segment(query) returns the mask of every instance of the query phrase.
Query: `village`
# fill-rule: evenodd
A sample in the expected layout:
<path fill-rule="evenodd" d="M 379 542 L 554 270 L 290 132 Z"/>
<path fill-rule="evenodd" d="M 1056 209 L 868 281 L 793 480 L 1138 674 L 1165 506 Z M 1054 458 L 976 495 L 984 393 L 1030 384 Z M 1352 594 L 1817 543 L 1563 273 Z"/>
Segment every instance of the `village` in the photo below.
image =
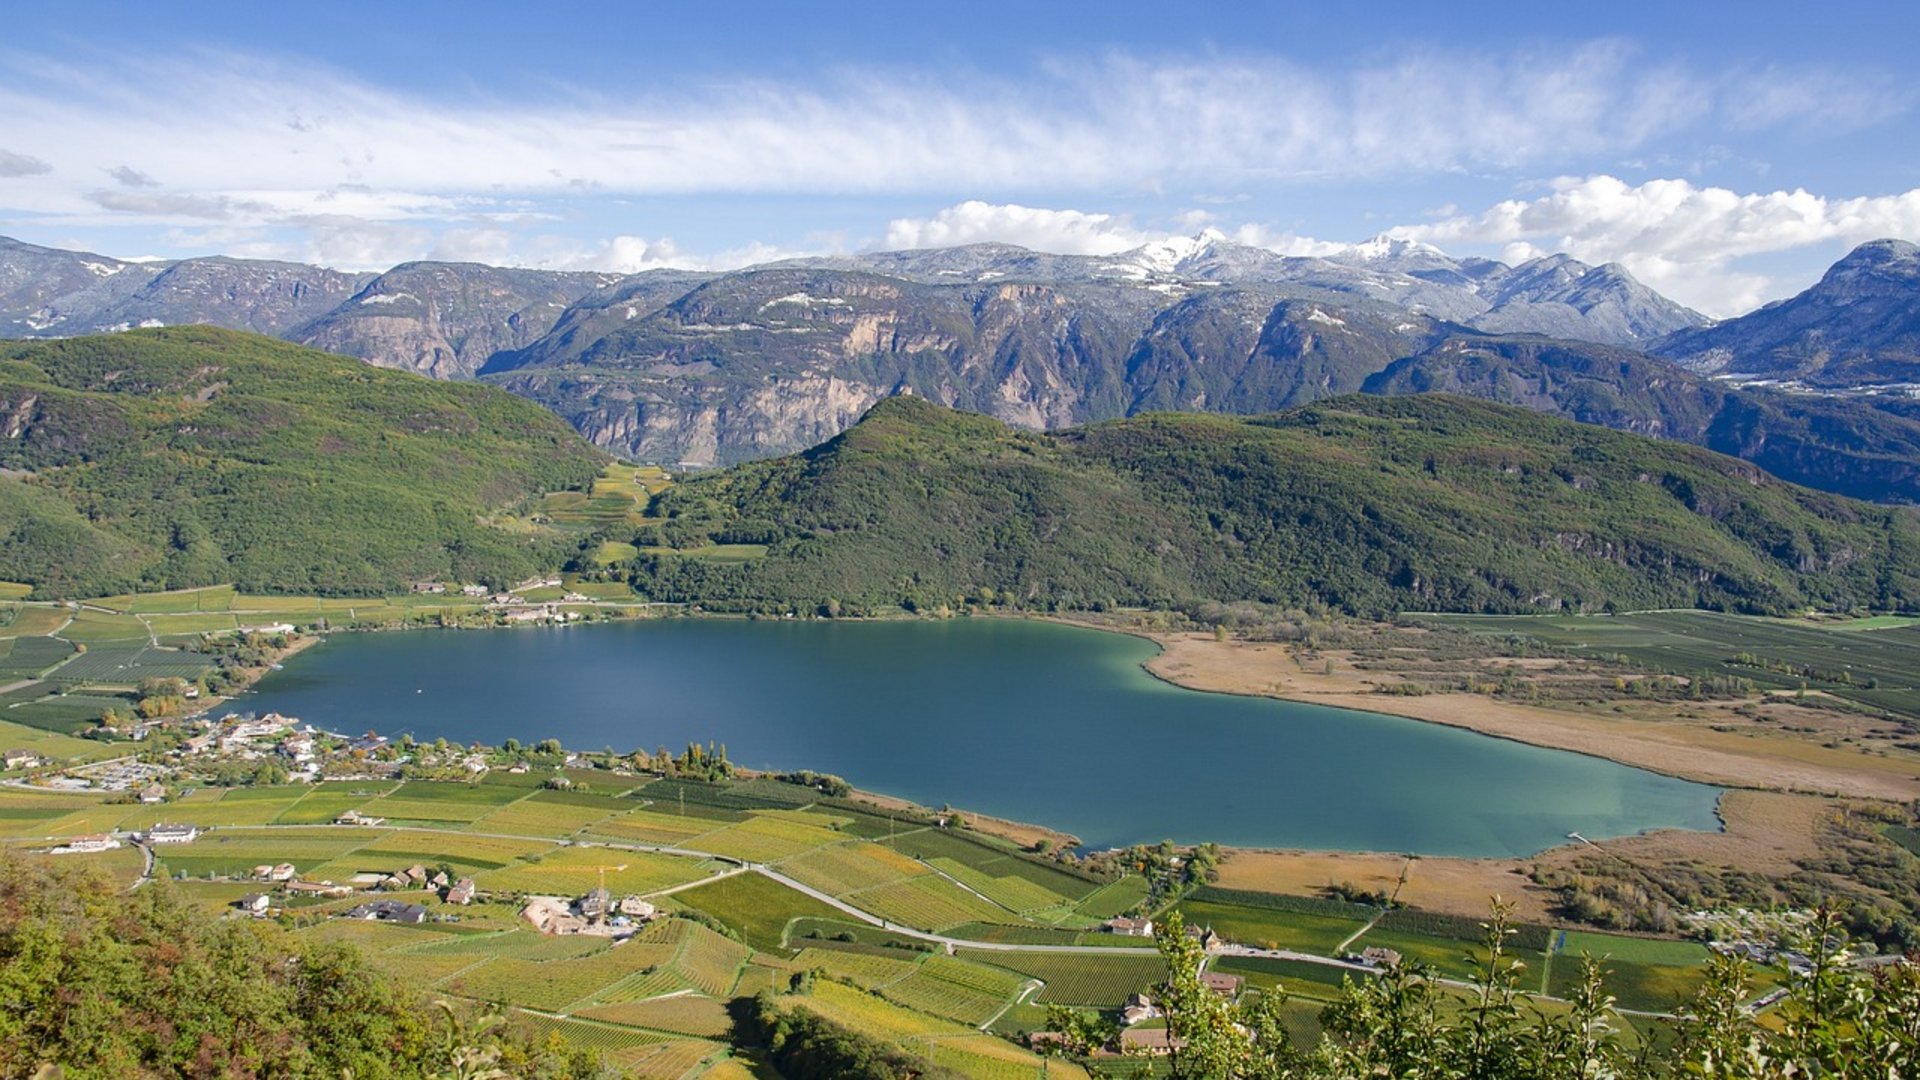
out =
<path fill-rule="evenodd" d="M 138 756 L 63 769 L 24 749 L 0 751 L 6 770 L 21 773 L 7 784 L 49 791 L 113 793 L 118 801 L 158 806 L 193 795 L 200 787 L 236 784 L 407 779 L 476 780 L 495 767 L 514 775 L 581 764 L 581 758 L 550 743 L 524 749 L 512 743 L 501 749 L 394 740 L 370 732 L 356 737 L 325 731 L 279 714 L 230 713 L 217 718 L 175 719 L 145 727 L 138 736 L 146 744 Z M 261 886 L 232 902 L 233 914 L 265 918 L 285 913 L 289 906 L 366 896 L 365 902 L 334 914 L 340 918 L 414 925 L 435 919 L 456 920 L 457 914 L 430 914 L 424 899 L 455 908 L 492 900 L 520 901 L 520 915 L 533 929 L 548 935 L 583 934 L 624 941 L 657 915 L 654 905 L 637 896 L 613 897 L 603 885 L 578 896 L 492 897 L 477 890 L 473 879 L 417 863 L 395 867 L 369 866 L 339 881 L 303 879 L 291 862 L 257 864 L 249 874 L 227 877 Z M 45 851 L 54 855 L 94 854 L 133 845 L 146 848 L 192 844 L 212 829 L 192 824 L 156 822 L 141 829 L 74 835 Z M 349 808 L 333 818 L 331 824 L 351 828 L 385 827 L 386 819 Z M 559 778 L 548 783 L 565 788 L 570 782 Z"/>

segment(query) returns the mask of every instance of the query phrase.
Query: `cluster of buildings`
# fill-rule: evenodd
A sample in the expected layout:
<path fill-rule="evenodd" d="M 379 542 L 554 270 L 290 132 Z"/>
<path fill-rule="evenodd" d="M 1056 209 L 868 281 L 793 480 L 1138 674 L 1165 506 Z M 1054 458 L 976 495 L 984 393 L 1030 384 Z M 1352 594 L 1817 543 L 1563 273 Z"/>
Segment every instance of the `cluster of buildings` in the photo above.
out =
<path fill-rule="evenodd" d="M 465 906 L 476 900 L 476 888 L 472 877 L 453 878 L 444 871 L 429 871 L 420 863 L 392 872 L 369 871 L 354 875 L 349 883 L 339 885 L 331 881 L 301 881 L 293 863 L 256 865 L 250 876 L 265 885 L 277 885 L 285 895 L 321 899 L 341 899 L 366 891 L 433 893 L 449 905 Z M 343 918 L 416 924 L 427 919 L 427 907 L 419 902 L 383 897 L 359 905 L 342 914 Z M 269 915 L 274 907 L 273 894 L 263 891 L 245 895 L 233 905 L 240 913 L 258 916 Z"/>
<path fill-rule="evenodd" d="M 603 886 L 577 898 L 538 896 L 529 898 L 519 914 L 537 930 L 548 935 L 585 934 L 622 938 L 629 936 L 658 915 L 655 905 L 637 895 L 625 896 L 616 901 Z"/>

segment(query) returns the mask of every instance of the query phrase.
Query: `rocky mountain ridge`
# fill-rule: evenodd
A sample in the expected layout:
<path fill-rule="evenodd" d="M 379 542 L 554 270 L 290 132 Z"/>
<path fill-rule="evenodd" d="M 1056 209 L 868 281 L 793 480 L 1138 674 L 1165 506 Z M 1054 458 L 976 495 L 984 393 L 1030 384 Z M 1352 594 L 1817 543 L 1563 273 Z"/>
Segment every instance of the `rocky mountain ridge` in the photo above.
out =
<path fill-rule="evenodd" d="M 1691 369 L 1746 381 L 1788 382 L 1821 389 L 1920 388 L 1920 246 L 1897 239 L 1863 243 L 1833 265 L 1818 283 L 1798 295 L 1715 325 L 1679 330 L 1653 344 L 1650 350 Z"/>
<path fill-rule="evenodd" d="M 1031 428 L 1056 428 L 1157 410 L 1259 413 L 1353 392 L 1400 394 L 1447 390 L 1735 452 L 1801 482 L 1870 498 L 1909 501 L 1920 495 L 1920 407 L 1894 395 L 1844 402 L 1713 377 L 1735 371 L 1750 381 L 1896 375 L 1920 305 L 1915 248 L 1892 241 L 1862 246 L 1805 295 L 1716 326 L 1641 285 L 1622 269 L 1552 255 L 1515 266 L 1484 259 L 1456 259 L 1426 245 L 1382 238 L 1324 258 L 1288 257 L 1205 233 L 1104 256 L 1052 255 L 1001 243 L 803 259 L 721 273 L 658 270 L 621 277 L 420 261 L 374 276 L 224 258 L 145 264 L 0 240 L 0 336 L 54 336 L 176 321 L 226 322 L 437 378 L 479 378 L 544 404 L 601 447 L 644 460 L 706 467 L 792 452 L 834 436 L 882 398 L 908 393 Z M 1781 325 L 1828 343 L 1816 365 Z M 1784 344 L 1755 345 L 1767 325 Z M 1747 357 L 1717 364 L 1714 349 Z"/>

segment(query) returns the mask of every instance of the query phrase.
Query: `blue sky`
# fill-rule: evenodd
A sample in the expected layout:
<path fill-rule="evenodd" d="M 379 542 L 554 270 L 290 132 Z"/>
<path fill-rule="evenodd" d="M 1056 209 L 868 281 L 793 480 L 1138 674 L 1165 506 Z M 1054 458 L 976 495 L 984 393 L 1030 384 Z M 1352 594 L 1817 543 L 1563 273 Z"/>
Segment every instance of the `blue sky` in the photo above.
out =
<path fill-rule="evenodd" d="M 1920 240 L 1920 103 L 1905 76 L 1920 29 L 1920 4 L 1605 4 L 1604 16 L 1577 5 L 1000 4 L 750 4 L 719 1 L 696 5 L 467 3 L 285 8 L 256 4 L 19 6 L 0 20 L 0 234 L 131 258 L 230 253 L 371 269 L 425 257 L 569 268 L 725 267 L 791 254 L 1002 240 L 1053 251 L 1108 252 L 1205 229 L 1289 253 L 1322 254 L 1383 232 L 1511 261 L 1561 249 L 1591 262 L 1619 261 L 1656 288 L 1719 316 L 1801 289 L 1853 243 L 1886 235 Z"/>

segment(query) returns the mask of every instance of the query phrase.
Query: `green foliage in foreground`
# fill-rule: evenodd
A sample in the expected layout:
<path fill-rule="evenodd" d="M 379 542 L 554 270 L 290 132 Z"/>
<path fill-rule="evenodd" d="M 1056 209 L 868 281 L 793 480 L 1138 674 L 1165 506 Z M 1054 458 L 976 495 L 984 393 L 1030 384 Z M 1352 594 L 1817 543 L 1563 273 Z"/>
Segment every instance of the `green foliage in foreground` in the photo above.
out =
<path fill-rule="evenodd" d="M 0 466 L 30 474 L 0 476 L 0 579 L 33 583 L 37 596 L 63 598 L 233 583 L 248 591 L 363 596 L 403 591 L 410 581 L 434 578 L 507 582 L 565 559 L 556 541 L 534 541 L 480 523 L 483 516 L 551 490 L 590 483 L 603 457 L 547 411 L 491 387 L 439 382 L 264 338 L 205 327 L 184 327 L 0 347 L 0 415 L 10 419 L 0 440 Z"/>
<path fill-rule="evenodd" d="M 1158 931 L 1157 943 L 1171 974 L 1156 992 L 1172 1039 L 1171 1074 L 1177 1080 L 1315 1080 L 1371 1076 L 1416 1080 L 1652 1080 L 1665 1077 L 1776 1078 L 1798 1077 L 1881 1078 L 1920 1075 L 1920 967 L 1908 962 L 1866 973 L 1844 966 L 1845 937 L 1831 917 L 1817 924 L 1805 944 L 1812 970 L 1789 976 L 1787 996 L 1764 1025 L 1742 1006 L 1755 994 L 1748 969 L 1736 959 L 1715 958 L 1704 987 L 1672 1022 L 1675 1037 L 1630 1047 L 1621 1037 L 1601 965 L 1588 958 L 1562 1013 L 1546 1014 L 1528 1005 L 1520 992 L 1522 968 L 1511 956 L 1504 909 L 1496 908 L 1482 943 L 1486 959 L 1470 987 L 1441 987 L 1427 970 L 1410 964 L 1346 986 L 1320 1016 L 1324 1038 L 1312 1049 L 1293 1046 L 1283 1023 L 1283 994 L 1261 994 L 1248 1003 L 1230 1003 L 1199 982 L 1202 949 L 1173 914 Z M 1070 1049 L 1084 1051 L 1108 1035 L 1099 1022 L 1072 1010 L 1054 1009 L 1049 1026 L 1065 1035 Z"/>
<path fill-rule="evenodd" d="M 1483 402 L 1435 395 L 1406 398 L 1340 398 L 1260 419 L 1188 414 L 1151 415 L 1041 435 L 911 398 L 887 399 L 843 435 L 802 455 L 746 465 L 686 482 L 657 496 L 650 512 L 671 545 L 693 551 L 712 543 L 763 543 L 766 557 L 732 566 L 670 553 L 645 553 L 627 567 L 636 589 L 655 598 L 750 610 L 936 610 L 960 604 L 1061 608 L 1169 604 L 1211 598 L 1316 606 L 1375 616 L 1407 609 L 1500 612 L 1696 607 L 1771 613 L 1806 607 L 1902 609 L 1920 605 L 1920 515 L 1793 487 L 1731 457 Z"/>
<path fill-rule="evenodd" d="M 351 946 L 312 943 L 267 922 L 210 919 L 161 880 L 131 893 L 121 893 L 103 876 L 0 854 L 0 1076 L 25 1078 L 51 1062 L 75 1080 L 154 1076 L 269 1076 L 285 1078 L 507 1076 L 564 1080 L 601 1075 L 590 1055 L 555 1050 L 484 1018 L 475 1024 L 454 1008 L 434 1008 L 401 983 L 368 965 Z"/>

